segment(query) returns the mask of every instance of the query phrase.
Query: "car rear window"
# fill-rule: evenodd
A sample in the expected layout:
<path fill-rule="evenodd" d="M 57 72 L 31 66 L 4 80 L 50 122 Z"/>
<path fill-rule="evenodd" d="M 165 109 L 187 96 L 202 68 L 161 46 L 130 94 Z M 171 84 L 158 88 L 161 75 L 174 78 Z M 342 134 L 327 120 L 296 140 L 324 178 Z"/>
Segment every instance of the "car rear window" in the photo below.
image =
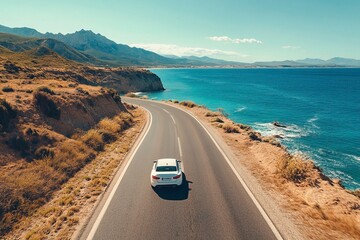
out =
<path fill-rule="evenodd" d="M 160 172 L 173 171 L 177 171 L 177 167 L 175 166 L 158 166 L 156 169 L 156 171 Z"/>

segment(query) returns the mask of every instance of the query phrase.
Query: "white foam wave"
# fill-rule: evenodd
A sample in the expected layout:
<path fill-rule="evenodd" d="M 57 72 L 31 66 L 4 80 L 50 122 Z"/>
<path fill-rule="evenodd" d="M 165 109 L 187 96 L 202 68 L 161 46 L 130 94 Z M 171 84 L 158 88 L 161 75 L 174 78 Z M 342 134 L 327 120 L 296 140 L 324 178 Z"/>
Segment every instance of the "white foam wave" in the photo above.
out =
<path fill-rule="evenodd" d="M 247 108 L 244 106 L 242 106 L 238 108 L 233 112 L 240 112 L 245 110 Z"/>
<path fill-rule="evenodd" d="M 281 137 L 285 139 L 298 138 L 305 137 L 303 136 L 307 136 L 312 132 L 304 128 L 302 128 L 294 124 L 290 124 L 285 127 L 278 127 L 276 126 L 272 123 L 255 123 L 254 129 L 258 131 L 264 136 L 272 136 L 276 135 Z"/>
<path fill-rule="evenodd" d="M 350 158 L 357 161 L 360 161 L 360 156 L 358 156 L 350 154 L 343 154 Z"/>
<path fill-rule="evenodd" d="M 318 117 L 316 114 L 315 116 L 307 120 L 308 123 L 312 123 L 320 119 Z"/>
<path fill-rule="evenodd" d="M 319 129 L 320 127 L 318 125 L 317 126 L 315 122 L 319 120 L 319 118 L 316 114 L 315 116 L 307 120 L 308 123 L 314 128 Z"/>

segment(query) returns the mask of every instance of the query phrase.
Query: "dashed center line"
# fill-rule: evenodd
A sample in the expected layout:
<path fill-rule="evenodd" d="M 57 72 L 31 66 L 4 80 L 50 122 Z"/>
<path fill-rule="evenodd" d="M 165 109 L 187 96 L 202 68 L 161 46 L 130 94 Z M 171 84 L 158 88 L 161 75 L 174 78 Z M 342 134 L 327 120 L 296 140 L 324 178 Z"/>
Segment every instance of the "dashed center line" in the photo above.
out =
<path fill-rule="evenodd" d="M 182 159 L 183 154 L 182 156 L 182 151 L 180 139 L 178 136 L 178 143 L 180 156 Z"/>

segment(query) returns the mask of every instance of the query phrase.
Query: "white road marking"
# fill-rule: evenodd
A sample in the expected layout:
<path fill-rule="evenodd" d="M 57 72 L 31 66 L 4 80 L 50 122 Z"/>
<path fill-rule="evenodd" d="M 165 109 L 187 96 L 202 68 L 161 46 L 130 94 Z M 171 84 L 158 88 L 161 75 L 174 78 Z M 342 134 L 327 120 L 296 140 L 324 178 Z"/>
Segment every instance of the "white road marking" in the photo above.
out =
<path fill-rule="evenodd" d="M 183 157 L 182 152 L 181 144 L 180 139 L 178 136 L 178 144 L 180 156 L 182 158 Z"/>
<path fill-rule="evenodd" d="M 176 122 L 173 116 L 170 114 L 170 116 L 172 119 L 174 123 L 175 126 L 176 124 Z"/>
<path fill-rule="evenodd" d="M 153 119 L 151 112 L 146 109 L 146 110 L 149 114 L 150 118 L 150 122 L 148 126 L 148 128 L 143 136 L 143 137 L 136 147 L 129 159 L 121 174 L 111 192 L 105 203 L 105 204 L 97 218 L 87 238 L 85 239 L 89 240 L 92 240 L 101 222 L 101 221 L 105 214 L 109 206 L 122 179 L 125 174 L 127 169 L 132 161 L 134 157 L 141 145 L 148 133 L 151 127 L 152 123 L 152 117 Z"/>
<path fill-rule="evenodd" d="M 176 126 L 176 122 L 172 114 L 168 111 L 166 109 L 162 108 L 162 110 L 169 114 L 172 119 L 172 120 Z"/>

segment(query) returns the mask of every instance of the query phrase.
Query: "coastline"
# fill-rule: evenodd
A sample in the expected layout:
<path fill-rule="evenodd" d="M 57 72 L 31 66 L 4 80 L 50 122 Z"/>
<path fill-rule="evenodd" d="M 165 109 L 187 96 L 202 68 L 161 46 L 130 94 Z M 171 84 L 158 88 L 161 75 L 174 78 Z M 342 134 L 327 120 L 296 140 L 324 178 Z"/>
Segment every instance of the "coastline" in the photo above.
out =
<path fill-rule="evenodd" d="M 145 93 L 150 99 L 159 100 L 176 99 L 180 101 L 190 100 L 214 110 L 221 108 L 227 113 L 232 121 L 248 124 L 264 135 L 278 135 L 279 141 L 283 144 L 292 152 L 302 152 L 317 163 L 329 177 L 340 178 L 345 187 L 352 190 L 360 188 L 360 179 L 357 173 L 360 167 L 358 160 L 359 154 L 356 142 L 359 137 L 356 127 L 359 123 L 356 112 L 356 104 L 360 99 L 355 95 L 360 86 L 356 80 L 359 73 L 358 69 L 229 69 L 206 69 L 172 70 L 153 70 L 162 80 L 167 89 L 163 92 Z M 288 127 L 284 128 L 275 127 L 272 123 L 277 121 Z M 345 94 L 335 94 L 340 91 Z M 345 80 L 349 84 L 342 84 Z M 337 116 L 332 113 L 338 112 Z"/>
<path fill-rule="evenodd" d="M 200 120 L 213 135 L 225 142 L 225 148 L 229 150 L 229 154 L 233 156 L 234 164 L 250 186 L 251 191 L 255 191 L 256 197 L 264 207 L 276 224 L 285 235 L 292 239 L 358 239 L 360 235 L 360 201 L 359 190 L 351 191 L 344 188 L 338 179 L 331 179 L 323 174 L 321 170 L 311 161 L 299 155 L 292 155 L 279 143 L 273 138 L 262 136 L 246 125 L 235 123 L 218 112 L 213 112 L 203 107 L 187 101 L 176 103 L 169 101 L 162 103 L 181 108 L 190 113 Z M 290 173 L 281 167 L 289 159 L 289 164 L 295 166 Z M 284 223 L 284 219 L 290 220 Z"/>

